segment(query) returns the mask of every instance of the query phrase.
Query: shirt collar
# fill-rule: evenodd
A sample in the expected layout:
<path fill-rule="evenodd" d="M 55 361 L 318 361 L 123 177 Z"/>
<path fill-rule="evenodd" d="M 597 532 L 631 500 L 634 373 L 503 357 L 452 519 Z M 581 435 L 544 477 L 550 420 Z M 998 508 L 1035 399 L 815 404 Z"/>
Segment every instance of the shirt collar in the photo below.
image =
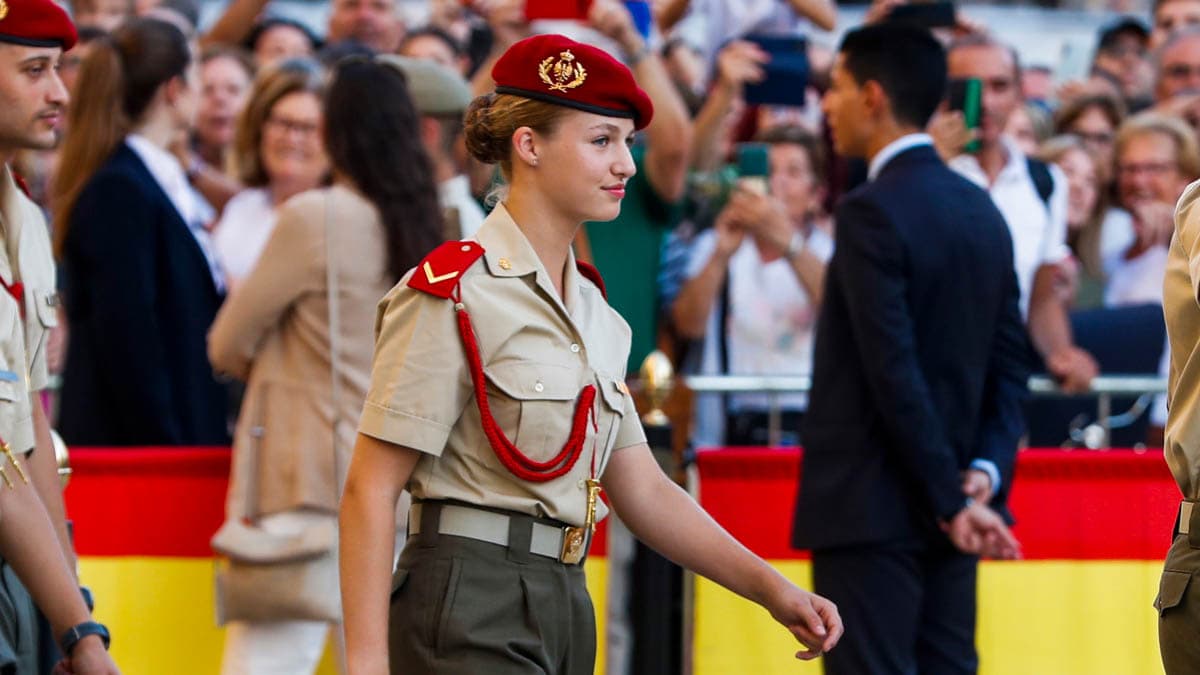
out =
<path fill-rule="evenodd" d="M 898 155 L 912 148 L 933 144 L 933 139 L 926 133 L 912 133 L 900 137 L 887 145 L 876 154 L 870 161 L 868 172 L 868 180 L 874 180 L 888 163 Z"/>
<path fill-rule="evenodd" d="M 491 275 L 501 277 L 518 277 L 536 273 L 536 283 L 552 297 L 557 299 L 557 294 L 543 265 L 528 240 L 513 219 L 502 202 L 496 204 L 474 237 L 484 249 L 484 259 Z M 566 297 L 562 299 L 564 308 L 568 310 L 573 307 L 575 297 L 581 284 L 581 277 L 577 272 L 574 252 L 569 250 L 564 273 L 563 286 Z"/>
<path fill-rule="evenodd" d="M 1001 135 L 1000 141 L 1006 152 L 1006 163 L 997 176 L 996 183 L 1004 179 L 1012 178 L 1025 179 L 1027 175 L 1027 169 L 1024 159 L 1025 155 L 1016 144 L 1015 140 L 1006 135 Z M 986 189 L 989 188 L 987 177 L 976 156 L 968 153 L 963 153 L 951 159 L 949 165 L 954 169 L 967 176 Z"/>

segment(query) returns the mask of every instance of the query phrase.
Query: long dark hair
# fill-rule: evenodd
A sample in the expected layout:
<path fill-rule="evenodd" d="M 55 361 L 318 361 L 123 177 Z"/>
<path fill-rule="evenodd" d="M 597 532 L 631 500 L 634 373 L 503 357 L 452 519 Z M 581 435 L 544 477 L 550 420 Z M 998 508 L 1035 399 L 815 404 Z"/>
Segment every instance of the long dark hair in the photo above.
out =
<path fill-rule="evenodd" d="M 442 241 L 443 222 L 431 164 L 419 137 L 419 118 L 408 92 L 405 77 L 396 67 L 353 56 L 337 66 L 325 103 L 325 141 L 332 165 L 338 173 L 350 179 L 354 185 L 377 209 L 386 234 L 389 274 L 396 281 Z"/>
<path fill-rule="evenodd" d="M 64 241 L 74 205 L 88 181 L 144 116 L 160 87 L 176 77 L 184 77 L 192 58 L 186 39 L 181 31 L 170 23 L 153 19 L 132 19 L 124 23 L 107 37 L 98 38 L 91 43 L 91 51 L 83 62 L 68 111 L 68 130 L 62 146 L 57 173 L 52 190 L 52 201 L 55 212 L 55 239 L 58 246 Z"/>

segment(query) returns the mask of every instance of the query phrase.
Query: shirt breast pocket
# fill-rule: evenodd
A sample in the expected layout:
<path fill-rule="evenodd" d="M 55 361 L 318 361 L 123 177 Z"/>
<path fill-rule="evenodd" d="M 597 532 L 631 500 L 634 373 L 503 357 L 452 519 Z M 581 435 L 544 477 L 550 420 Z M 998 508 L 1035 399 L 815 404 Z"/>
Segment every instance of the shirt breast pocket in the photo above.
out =
<path fill-rule="evenodd" d="M 494 418 L 502 430 L 524 454 L 537 461 L 545 461 L 558 453 L 569 438 L 576 401 L 582 388 L 578 371 L 567 367 L 528 361 L 512 361 L 486 367 L 485 372 L 498 393 L 489 397 L 489 404 Z"/>

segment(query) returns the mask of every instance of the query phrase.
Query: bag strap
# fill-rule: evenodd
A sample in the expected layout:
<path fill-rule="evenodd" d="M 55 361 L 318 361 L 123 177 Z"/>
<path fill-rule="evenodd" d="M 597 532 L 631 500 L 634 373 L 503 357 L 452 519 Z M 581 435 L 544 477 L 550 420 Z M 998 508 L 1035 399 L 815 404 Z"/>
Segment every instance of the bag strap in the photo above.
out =
<path fill-rule="evenodd" d="M 1054 190 L 1054 185 L 1053 178 L 1048 166 L 1044 162 L 1028 156 L 1026 158 L 1029 173 L 1036 189 L 1038 195 L 1046 208 L 1049 209 L 1050 205 L 1050 200 Z"/>
<path fill-rule="evenodd" d="M 326 192 L 325 235 L 326 243 L 326 278 L 329 319 L 330 369 L 333 412 L 332 435 L 334 498 L 335 509 L 340 498 L 341 486 L 341 471 L 339 465 L 339 433 L 342 421 L 340 407 L 341 396 L 340 363 L 340 303 L 338 279 L 333 241 L 333 220 L 332 191 L 337 188 L 329 187 Z"/>

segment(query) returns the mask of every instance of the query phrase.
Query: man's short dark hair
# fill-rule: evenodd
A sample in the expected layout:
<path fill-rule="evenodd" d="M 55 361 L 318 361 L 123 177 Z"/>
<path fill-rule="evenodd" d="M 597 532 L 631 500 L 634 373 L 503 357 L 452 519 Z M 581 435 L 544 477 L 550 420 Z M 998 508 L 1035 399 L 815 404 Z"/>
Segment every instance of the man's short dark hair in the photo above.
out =
<path fill-rule="evenodd" d="M 435 26 L 426 26 L 407 33 L 401 45 L 400 51 L 402 51 L 412 42 L 421 37 L 431 37 L 441 42 L 450 49 L 455 58 L 461 58 L 464 53 L 464 46 L 448 32 Z"/>
<path fill-rule="evenodd" d="M 901 23 L 883 22 L 850 31 L 843 40 L 839 51 L 844 55 L 844 67 L 860 86 L 872 80 L 878 83 L 888 98 L 897 122 L 911 127 L 924 128 L 944 97 L 947 84 L 947 65 L 945 50 L 927 29 Z"/>

